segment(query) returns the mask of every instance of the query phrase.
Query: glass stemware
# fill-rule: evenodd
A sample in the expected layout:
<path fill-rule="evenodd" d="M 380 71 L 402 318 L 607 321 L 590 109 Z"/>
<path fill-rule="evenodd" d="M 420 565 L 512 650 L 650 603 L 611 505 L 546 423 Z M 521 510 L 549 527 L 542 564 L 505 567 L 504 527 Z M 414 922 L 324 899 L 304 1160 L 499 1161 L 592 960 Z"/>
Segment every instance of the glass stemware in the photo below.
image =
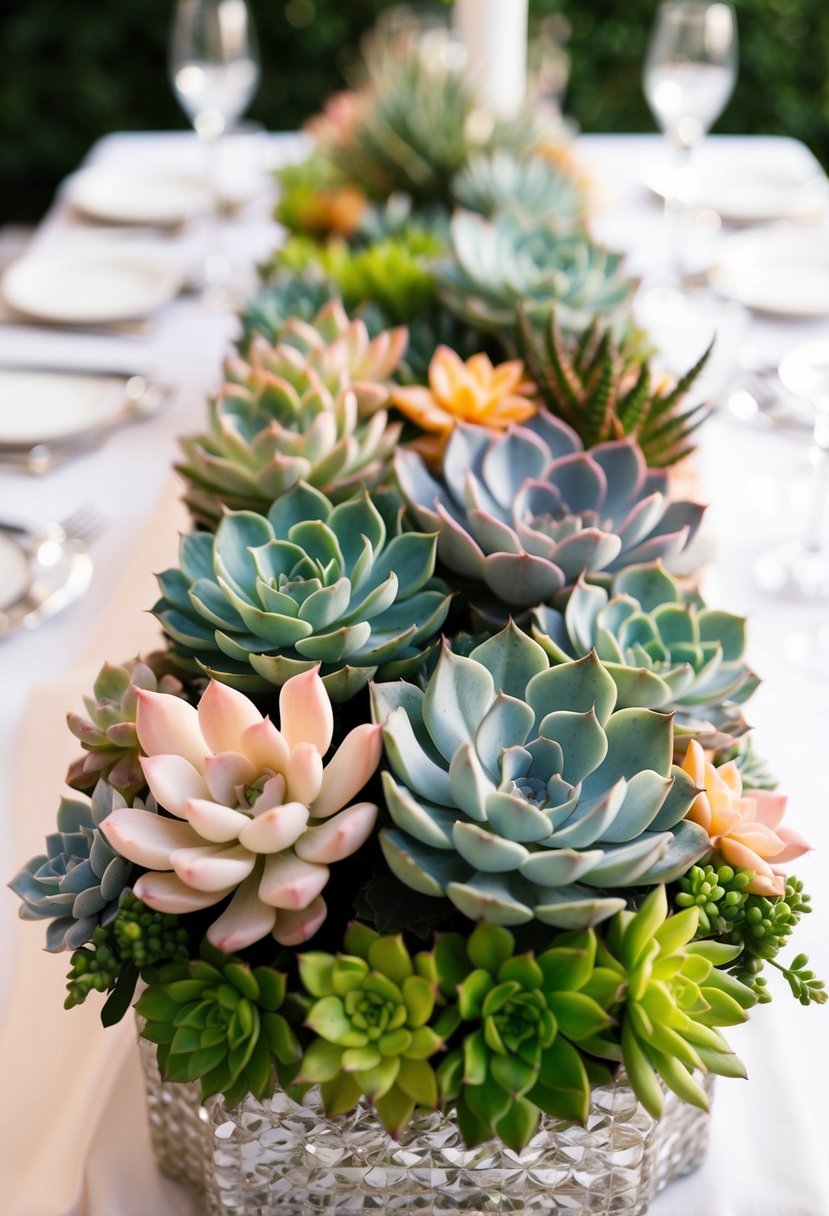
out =
<path fill-rule="evenodd" d="M 207 303 L 221 307 L 231 272 L 231 263 L 223 251 L 219 224 L 220 198 L 218 183 L 218 142 L 239 120 L 249 105 L 259 81 L 259 60 L 254 26 L 245 0 L 177 0 L 170 44 L 170 76 L 177 99 L 193 125 L 205 149 L 206 175 L 212 202 L 206 236 L 206 254 L 199 285 Z"/>
<path fill-rule="evenodd" d="M 664 0 L 658 9 L 644 69 L 644 92 L 651 110 L 674 151 L 675 168 L 665 194 L 667 227 L 669 239 L 669 277 L 675 284 L 681 281 L 683 247 L 686 218 L 693 195 L 692 153 L 727 105 L 737 78 L 737 19 L 730 4 L 721 0 Z"/>

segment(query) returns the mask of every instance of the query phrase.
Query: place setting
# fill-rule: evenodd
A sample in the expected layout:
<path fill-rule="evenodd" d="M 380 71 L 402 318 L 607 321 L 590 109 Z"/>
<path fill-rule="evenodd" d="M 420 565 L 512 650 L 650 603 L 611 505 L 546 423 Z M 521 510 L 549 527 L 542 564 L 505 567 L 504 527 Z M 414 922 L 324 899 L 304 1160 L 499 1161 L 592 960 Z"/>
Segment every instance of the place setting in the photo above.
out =
<path fill-rule="evenodd" d="M 93 565 L 86 546 L 102 525 L 95 509 L 84 507 L 67 516 L 62 522 L 33 527 L 0 518 L 0 642 L 16 632 L 31 632 L 84 596 L 92 581 Z"/>

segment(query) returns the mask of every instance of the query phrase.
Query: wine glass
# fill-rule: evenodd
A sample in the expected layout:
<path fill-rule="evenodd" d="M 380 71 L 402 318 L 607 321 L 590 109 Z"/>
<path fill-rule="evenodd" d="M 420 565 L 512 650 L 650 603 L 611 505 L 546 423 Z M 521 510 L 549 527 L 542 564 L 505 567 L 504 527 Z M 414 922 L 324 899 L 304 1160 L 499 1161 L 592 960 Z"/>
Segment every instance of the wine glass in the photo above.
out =
<path fill-rule="evenodd" d="M 177 0 L 170 42 L 170 75 L 177 99 L 193 125 L 205 149 L 207 183 L 211 194 L 211 205 L 206 236 L 206 254 L 199 285 L 208 304 L 219 307 L 227 305 L 225 289 L 231 273 L 230 263 L 222 248 L 219 220 L 220 206 L 217 163 L 219 143 L 223 135 L 237 123 L 249 105 L 258 83 L 260 71 L 255 29 L 245 0 Z"/>
<path fill-rule="evenodd" d="M 653 114 L 674 150 L 676 168 L 666 192 L 666 221 L 669 237 L 669 270 L 673 282 L 681 281 L 683 235 L 688 206 L 692 200 L 693 184 L 691 161 L 693 151 L 725 108 L 737 79 L 737 32 L 736 17 L 731 5 L 723 0 L 664 0 L 658 10 L 644 69 L 644 93 Z"/>

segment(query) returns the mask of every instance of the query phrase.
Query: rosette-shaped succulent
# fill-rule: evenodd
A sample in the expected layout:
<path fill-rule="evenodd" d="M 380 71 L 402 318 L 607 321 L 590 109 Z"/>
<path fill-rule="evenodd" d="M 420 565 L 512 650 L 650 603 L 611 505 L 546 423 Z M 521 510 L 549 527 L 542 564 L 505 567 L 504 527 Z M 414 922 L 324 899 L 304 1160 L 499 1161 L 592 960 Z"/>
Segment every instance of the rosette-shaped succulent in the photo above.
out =
<path fill-rule="evenodd" d="M 682 767 L 691 777 L 699 792 L 688 813 L 689 819 L 704 829 L 719 857 L 734 866 L 754 871 L 754 877 L 746 888 L 749 893 L 770 897 L 781 897 L 785 891 L 785 875 L 774 867 L 802 856 L 811 847 L 796 831 L 782 824 L 787 800 L 785 796 L 766 790 L 753 790 L 744 795 L 740 770 L 733 760 L 717 768 L 709 761 L 698 740 L 690 740 Z"/>
<path fill-rule="evenodd" d="M 452 222 L 452 256 L 436 268 L 439 297 L 452 312 L 477 328 L 514 336 L 518 323 L 518 308 L 534 323 L 544 323 L 554 308 L 559 325 L 567 331 L 583 329 L 596 314 L 609 320 L 620 317 L 627 308 L 637 283 L 624 273 L 622 257 L 599 246 L 584 232 L 561 233 L 554 219 L 523 219 L 513 213 L 502 213 L 490 221 L 469 212 L 460 212 Z"/>
<path fill-rule="evenodd" d="M 433 577 L 437 538 L 417 532 L 400 533 L 398 523 L 388 527 L 370 497 L 363 492 L 334 507 L 323 494 L 302 482 L 275 502 L 265 516 L 244 512 L 226 514 L 213 537 L 206 533 L 182 537 L 180 567 L 159 576 L 163 596 L 154 609 L 181 665 L 246 691 L 263 691 L 319 664 L 325 686 L 334 701 L 347 700 L 377 673 L 384 679 L 416 672 L 447 614 L 450 596 L 444 583 Z"/>
<path fill-rule="evenodd" d="M 283 1014 L 279 1012 L 285 999 L 286 979 L 282 973 L 263 966 L 252 968 L 238 959 L 203 946 L 201 959 L 163 966 L 135 1004 L 136 1012 L 146 1020 L 140 1036 L 157 1045 L 157 1058 L 162 1077 L 175 1082 L 199 1081 L 203 1099 L 221 1092 L 229 1110 L 249 1092 L 261 1099 L 272 1096 L 275 1087 L 273 1059 L 289 1070 L 299 1060 L 300 1050 L 295 1036 Z"/>
<path fill-rule="evenodd" d="M 542 649 L 512 624 L 462 657 L 445 648 L 424 691 L 402 682 L 373 687 L 374 717 L 381 722 L 390 769 L 382 774 L 385 799 L 394 826 L 380 834 L 388 866 L 402 882 L 425 895 L 446 896 L 469 918 L 508 926 L 538 920 L 567 930 L 594 925 L 624 907 L 626 889 L 677 878 L 710 847 L 704 830 L 683 820 L 697 792 L 690 778 L 673 764 L 672 718 L 645 708 L 616 709 L 616 685 L 595 656 L 551 668 Z"/>
<path fill-rule="evenodd" d="M 455 178 L 452 187 L 456 202 L 469 211 L 479 213 L 488 218 L 505 210 L 516 211 L 519 215 L 536 220 L 553 220 L 561 232 L 575 227 L 584 219 L 585 197 L 573 179 L 543 156 L 517 156 L 500 149 L 489 155 L 475 154 Z"/>
<path fill-rule="evenodd" d="M 115 851 L 102 831 L 103 822 L 116 811 L 127 807 L 124 798 L 101 779 L 91 798 L 61 798 L 55 832 L 46 837 L 46 854 L 34 856 L 8 884 L 23 902 L 18 914 L 25 920 L 47 920 L 46 949 L 54 952 L 81 947 L 89 939 L 97 926 L 110 924 L 117 915 L 119 897 L 129 883 L 133 868 L 129 861 Z M 143 802 L 135 801 L 136 811 L 153 821 L 157 819 L 154 803 L 150 800 L 145 809 Z"/>
<path fill-rule="evenodd" d="M 473 423 L 491 430 L 502 431 L 512 424 L 526 421 L 537 412 L 537 403 L 531 398 L 535 387 L 525 379 L 523 364 L 517 359 L 494 366 L 486 353 L 477 353 L 465 361 L 451 348 L 440 345 L 429 364 L 428 386 L 418 385 L 394 388 L 391 393 L 391 404 L 427 435 L 409 445 L 422 454 L 432 466 L 439 465 L 445 444 L 454 427 L 461 421 Z"/>
<path fill-rule="evenodd" d="M 647 469 L 641 452 L 632 441 L 615 441 L 584 451 L 573 430 L 543 410 L 525 424 L 496 435 L 481 427 L 460 423 L 452 433 L 445 449 L 442 478 L 432 477 L 419 454 L 401 448 L 395 455 L 395 471 L 400 489 L 417 524 L 425 530 L 439 532 L 438 553 L 445 565 L 457 575 L 483 582 L 503 603 L 523 608 L 546 602 L 585 573 L 609 575 L 631 564 L 671 557 L 681 551 L 696 533 L 704 508 L 691 502 L 668 502 L 667 474 Z"/>
<path fill-rule="evenodd" d="M 276 271 L 249 300 L 240 315 L 243 333 L 239 346 L 244 353 L 255 335 L 260 335 L 268 342 L 274 344 L 279 341 L 279 335 L 286 322 L 293 318 L 311 321 L 325 304 L 337 296 L 336 287 L 318 273 L 300 274 Z"/>
<path fill-rule="evenodd" d="M 272 347 L 263 338 L 252 339 L 246 360 L 238 357 L 226 361 L 224 387 L 211 403 L 208 432 L 181 440 L 186 460 L 176 467 L 187 483 L 185 499 L 196 518 L 214 527 L 224 509 L 266 511 L 272 502 L 301 480 L 316 486 L 336 501 L 346 497 L 361 485 L 372 486 L 384 478 L 400 431 L 399 423 L 389 423 L 387 412 L 379 407 L 388 399 L 388 378 L 400 362 L 406 343 L 405 330 L 384 331 L 370 340 L 363 321 L 349 321 L 339 302 L 333 301 L 310 323 L 296 319 L 283 326 L 279 345 Z"/>
<path fill-rule="evenodd" d="M 711 609 L 685 595 L 677 582 L 659 563 L 631 566 L 617 574 L 608 590 L 579 579 L 562 612 L 543 605 L 533 611 L 533 634 L 554 663 L 578 658 L 594 650 L 618 686 L 618 706 L 635 705 L 680 712 L 679 720 L 700 718 L 718 728 L 739 724 L 739 706 L 752 694 L 759 682 L 745 662 L 745 620 L 739 616 Z"/>
<path fill-rule="evenodd" d="M 541 337 L 523 314 L 517 337 L 519 348 L 547 408 L 574 428 L 586 446 L 629 435 L 637 441 L 650 467 L 665 467 L 678 462 L 693 451 L 691 436 L 708 415 L 709 408 L 705 402 L 686 403 L 685 397 L 707 363 L 713 344 L 679 380 L 653 372 L 646 354 L 631 348 L 631 335 L 618 340 L 611 329 L 595 318 L 583 333 L 563 336 L 553 316 Z"/>
<path fill-rule="evenodd" d="M 353 854 L 371 834 L 378 809 L 372 802 L 352 802 L 375 770 L 380 756 L 379 728 L 366 723 L 352 729 L 325 767 L 322 761 L 331 745 L 334 722 L 330 700 L 315 670 L 288 679 L 279 694 L 280 729 L 262 715 L 244 694 L 211 681 L 196 708 L 178 698 L 146 692 L 140 694 L 137 721 L 144 773 L 153 795 L 170 817 L 126 807 L 111 813 L 102 827 L 108 841 L 126 857 L 146 870 L 133 885 L 134 895 L 156 911 L 183 914 L 212 907 L 233 896 L 207 931 L 207 941 L 226 952 L 243 949 L 271 933 L 283 945 L 296 945 L 311 938 L 325 919 L 327 909 L 321 895 L 329 876 L 329 866 Z"/>
<path fill-rule="evenodd" d="M 72 712 L 66 715 L 69 728 L 82 745 L 86 755 L 69 769 L 68 782 L 74 789 L 92 791 L 100 777 L 105 777 L 109 785 L 129 801 L 144 787 L 145 783 L 139 760 L 140 750 L 135 725 L 138 689 L 175 694 L 181 693 L 182 685 L 173 676 L 165 675 L 159 680 L 148 665 L 138 659 L 121 665 L 105 663 L 94 683 L 92 696 L 83 698 L 88 717 Z"/>
<path fill-rule="evenodd" d="M 508 929 L 481 923 L 466 940 L 454 933 L 437 938 L 436 960 L 441 986 L 449 998 L 457 1001 L 457 1017 L 471 1026 L 459 1047 L 441 1064 L 438 1075 L 443 1101 L 454 1099 L 461 1129 L 468 1146 L 498 1135 L 513 1151 L 520 1152 L 536 1130 L 542 1110 L 556 1118 L 584 1122 L 589 1110 L 590 1080 L 577 1044 L 607 1030 L 612 1023 L 605 1006 L 615 999 L 622 986 L 616 977 L 596 967 L 596 937 L 592 929 L 558 936 L 555 946 L 538 956 L 515 954 L 515 939 Z"/>
<path fill-rule="evenodd" d="M 665 888 L 660 886 L 648 896 L 636 913 L 620 912 L 610 925 L 606 940 L 600 943 L 597 960 L 602 968 L 615 973 L 625 992 L 621 1009 L 621 1044 L 598 1035 L 586 1041 L 585 1048 L 599 1056 L 623 1061 L 633 1088 L 641 1103 L 656 1119 L 661 1116 L 664 1096 L 659 1079 L 684 1101 L 707 1110 L 708 1103 L 704 1091 L 693 1076 L 694 1070 L 744 1078 L 744 1067 L 717 1028 L 745 1022 L 747 1009 L 756 1003 L 755 995 L 742 983 L 718 968 L 733 961 L 742 948 L 709 941 L 693 941 L 698 926 L 698 910 L 694 906 L 669 917 Z"/>
<path fill-rule="evenodd" d="M 305 953 L 298 957 L 301 980 L 312 1001 L 305 1023 L 317 1036 L 305 1052 L 297 1080 L 320 1084 L 326 1111 L 332 1116 L 352 1109 L 363 1095 L 373 1101 L 383 1125 L 395 1136 L 408 1123 L 416 1105 L 434 1109 L 439 1101 L 435 1075 L 428 1061 L 443 1044 L 441 1036 L 428 1025 L 434 1010 L 437 987 L 433 955 L 422 952 L 411 957 L 400 936 L 381 936 L 356 921 L 347 928 L 343 954 Z"/>

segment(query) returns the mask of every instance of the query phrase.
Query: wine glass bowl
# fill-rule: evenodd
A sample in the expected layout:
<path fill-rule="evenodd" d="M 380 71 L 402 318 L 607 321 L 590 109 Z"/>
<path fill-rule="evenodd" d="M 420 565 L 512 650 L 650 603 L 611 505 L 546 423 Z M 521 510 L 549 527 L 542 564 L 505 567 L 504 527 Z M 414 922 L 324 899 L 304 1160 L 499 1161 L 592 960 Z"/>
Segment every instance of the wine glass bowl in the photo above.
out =
<path fill-rule="evenodd" d="M 692 148 L 700 141 L 723 111 L 733 91 L 737 75 L 737 39 L 736 20 L 731 5 L 720 0 L 666 0 L 659 9 L 645 65 L 644 90 L 647 101 L 661 129 L 678 148 Z"/>

